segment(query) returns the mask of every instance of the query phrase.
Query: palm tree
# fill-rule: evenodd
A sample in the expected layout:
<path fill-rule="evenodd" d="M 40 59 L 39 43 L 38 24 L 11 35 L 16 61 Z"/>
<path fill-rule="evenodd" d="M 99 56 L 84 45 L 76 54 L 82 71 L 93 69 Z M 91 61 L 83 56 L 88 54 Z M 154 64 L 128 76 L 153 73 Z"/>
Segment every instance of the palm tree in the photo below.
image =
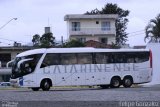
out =
<path fill-rule="evenodd" d="M 160 13 L 155 19 L 151 19 L 148 25 L 146 26 L 145 31 L 146 35 L 145 38 L 145 42 L 146 40 L 147 39 L 151 40 L 148 42 L 160 42 Z"/>

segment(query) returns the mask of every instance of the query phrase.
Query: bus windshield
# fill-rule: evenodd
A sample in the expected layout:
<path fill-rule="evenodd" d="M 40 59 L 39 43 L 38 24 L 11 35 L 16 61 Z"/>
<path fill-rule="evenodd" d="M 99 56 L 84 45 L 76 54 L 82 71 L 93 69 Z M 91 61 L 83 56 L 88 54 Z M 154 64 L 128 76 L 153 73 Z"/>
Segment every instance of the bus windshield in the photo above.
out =
<path fill-rule="evenodd" d="M 35 69 L 38 62 L 42 55 L 43 54 L 35 54 L 33 55 L 24 56 L 20 57 L 16 57 L 16 58 L 13 63 L 12 68 L 12 73 L 11 78 L 13 79 L 26 75 L 31 73 L 34 72 Z"/>

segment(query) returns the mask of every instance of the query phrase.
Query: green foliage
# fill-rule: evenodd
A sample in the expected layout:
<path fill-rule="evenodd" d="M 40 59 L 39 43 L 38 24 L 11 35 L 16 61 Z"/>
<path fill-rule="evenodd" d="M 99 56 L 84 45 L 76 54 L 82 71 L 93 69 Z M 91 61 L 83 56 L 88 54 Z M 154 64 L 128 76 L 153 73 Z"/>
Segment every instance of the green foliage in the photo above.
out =
<path fill-rule="evenodd" d="M 54 38 L 52 33 L 46 33 L 45 35 L 44 33 L 40 39 L 42 49 L 43 48 L 49 48 L 53 46 L 54 46 L 55 43 L 54 42 L 55 38 Z"/>
<path fill-rule="evenodd" d="M 159 13 L 155 19 L 151 19 L 149 24 L 146 26 L 145 31 L 146 34 L 145 39 L 145 43 L 147 38 L 148 40 L 149 38 L 150 42 L 154 42 L 152 41 L 156 42 L 160 42 L 160 15 Z"/>
<path fill-rule="evenodd" d="M 44 34 L 40 37 L 38 34 L 34 35 L 32 40 L 33 44 L 33 46 L 41 48 L 49 48 L 54 46 L 55 44 L 54 39 L 55 41 L 55 36 L 54 38 L 52 33 L 47 33 L 45 34 Z"/>
<path fill-rule="evenodd" d="M 124 10 L 121 8 L 116 5 L 118 4 L 107 3 L 102 10 L 95 9 L 90 12 L 87 11 L 85 14 L 89 15 L 100 14 L 118 14 L 118 17 L 115 24 L 116 28 L 116 45 L 118 46 L 122 45 L 126 43 L 128 36 L 127 38 L 127 33 L 124 31 L 128 28 L 126 27 L 129 20 L 126 18 L 129 14 L 129 11 L 128 10 Z"/>
<path fill-rule="evenodd" d="M 33 46 L 39 47 L 38 46 L 40 45 L 40 35 L 36 34 L 33 36 L 32 43 L 33 41 Z"/>
<path fill-rule="evenodd" d="M 114 49 L 120 49 L 121 47 L 113 43 L 112 42 L 111 48 Z"/>
<path fill-rule="evenodd" d="M 68 42 L 64 45 L 64 48 L 77 47 L 85 47 L 85 44 L 79 41 L 75 40 L 72 40 Z"/>

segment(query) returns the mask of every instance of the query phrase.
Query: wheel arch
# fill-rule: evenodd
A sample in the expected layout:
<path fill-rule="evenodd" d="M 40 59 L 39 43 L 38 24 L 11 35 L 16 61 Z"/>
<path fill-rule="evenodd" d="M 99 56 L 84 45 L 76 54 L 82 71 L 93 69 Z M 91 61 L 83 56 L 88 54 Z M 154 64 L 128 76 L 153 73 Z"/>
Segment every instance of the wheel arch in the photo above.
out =
<path fill-rule="evenodd" d="M 120 76 L 119 75 L 115 75 L 111 77 L 110 82 L 110 86 L 112 83 L 112 79 L 117 78 L 120 80 L 120 86 L 122 84 L 122 80 Z"/>
<path fill-rule="evenodd" d="M 49 78 L 43 78 L 40 83 L 40 88 L 41 86 L 43 82 L 43 81 L 47 80 L 50 84 L 50 86 L 53 86 L 52 80 Z"/>
<path fill-rule="evenodd" d="M 133 77 L 130 75 L 125 75 L 122 80 L 124 80 L 126 78 L 130 78 L 134 84 L 134 82 Z"/>
<path fill-rule="evenodd" d="M 118 75 L 114 75 L 116 76 L 112 76 L 110 80 L 110 82 L 111 84 L 111 80 L 114 78 L 120 78 L 118 79 L 122 80 L 120 76 Z"/>

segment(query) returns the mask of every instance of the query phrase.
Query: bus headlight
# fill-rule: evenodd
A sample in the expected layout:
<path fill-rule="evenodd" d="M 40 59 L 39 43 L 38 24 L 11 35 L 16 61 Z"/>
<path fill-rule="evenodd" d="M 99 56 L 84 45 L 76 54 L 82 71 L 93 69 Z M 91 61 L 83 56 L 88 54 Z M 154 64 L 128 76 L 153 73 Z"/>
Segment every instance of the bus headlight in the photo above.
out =
<path fill-rule="evenodd" d="M 19 83 L 18 79 L 10 79 L 10 83 L 12 87 L 19 87 Z"/>

